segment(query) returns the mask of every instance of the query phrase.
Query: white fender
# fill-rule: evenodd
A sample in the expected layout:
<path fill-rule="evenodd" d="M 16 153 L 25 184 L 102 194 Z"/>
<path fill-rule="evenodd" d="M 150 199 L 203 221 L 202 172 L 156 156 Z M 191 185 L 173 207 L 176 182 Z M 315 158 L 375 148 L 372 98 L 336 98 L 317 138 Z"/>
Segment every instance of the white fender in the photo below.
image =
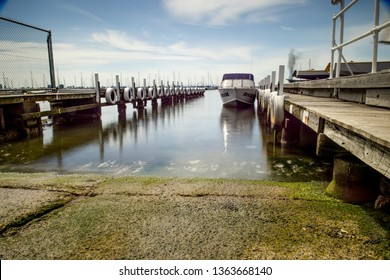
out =
<path fill-rule="evenodd" d="M 170 96 L 174 96 L 175 94 L 175 88 L 173 87 L 171 88 L 170 89 Z"/>
<path fill-rule="evenodd" d="M 262 111 L 266 111 L 268 109 L 268 105 L 270 101 L 271 94 L 270 89 L 265 89 L 264 92 L 264 97 L 262 105 Z"/>
<path fill-rule="evenodd" d="M 273 100 L 271 110 L 271 127 L 279 126 L 280 127 L 282 126 L 284 119 L 284 96 L 282 95 L 276 95 L 272 98 Z"/>
<path fill-rule="evenodd" d="M 140 88 L 137 88 L 137 94 L 136 99 L 139 100 L 143 98 L 144 91 L 142 87 L 138 87 Z"/>
<path fill-rule="evenodd" d="M 106 91 L 105 95 L 106 101 L 109 104 L 116 104 L 117 100 L 117 96 L 116 92 L 114 88 L 107 88 Z"/>
<path fill-rule="evenodd" d="M 124 90 L 124 99 L 126 102 L 130 102 L 133 101 L 134 95 L 133 97 L 132 88 L 126 87 Z"/>
<path fill-rule="evenodd" d="M 168 87 L 164 87 L 164 90 L 163 95 L 165 96 L 169 96 L 170 92 L 169 93 L 169 88 Z"/>

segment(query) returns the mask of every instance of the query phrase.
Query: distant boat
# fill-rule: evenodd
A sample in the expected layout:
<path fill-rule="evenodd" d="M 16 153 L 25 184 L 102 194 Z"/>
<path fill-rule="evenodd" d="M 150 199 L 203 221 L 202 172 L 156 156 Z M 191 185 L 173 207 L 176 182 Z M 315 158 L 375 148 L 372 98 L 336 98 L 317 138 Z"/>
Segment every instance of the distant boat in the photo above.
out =
<path fill-rule="evenodd" d="M 245 73 L 228 73 L 223 75 L 223 79 L 219 88 L 219 92 L 224 106 L 240 107 L 247 106 L 253 106 L 255 100 L 256 94 L 256 90 L 255 85 L 254 78 L 253 74 Z"/>

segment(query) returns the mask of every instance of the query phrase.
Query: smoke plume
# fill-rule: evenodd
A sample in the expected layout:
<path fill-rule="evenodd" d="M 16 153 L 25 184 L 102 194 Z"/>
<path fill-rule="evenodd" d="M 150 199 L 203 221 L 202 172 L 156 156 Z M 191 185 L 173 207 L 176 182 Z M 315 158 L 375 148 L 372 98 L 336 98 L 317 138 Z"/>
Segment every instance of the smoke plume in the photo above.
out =
<path fill-rule="evenodd" d="M 292 76 L 293 74 L 296 61 L 298 58 L 298 56 L 294 53 L 296 49 L 292 48 L 289 53 L 288 56 L 288 68 L 290 73 L 289 78 L 292 79 Z"/>

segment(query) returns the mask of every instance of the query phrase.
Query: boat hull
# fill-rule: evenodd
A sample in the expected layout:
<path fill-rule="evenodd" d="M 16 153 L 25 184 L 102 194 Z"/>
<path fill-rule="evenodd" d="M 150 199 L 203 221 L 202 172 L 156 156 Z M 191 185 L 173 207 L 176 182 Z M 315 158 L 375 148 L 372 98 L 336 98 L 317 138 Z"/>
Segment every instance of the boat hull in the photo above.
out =
<path fill-rule="evenodd" d="M 244 107 L 253 106 L 255 100 L 256 94 L 256 89 L 250 88 L 235 89 L 229 88 L 220 88 L 219 91 L 222 101 L 224 106 L 235 107 Z"/>

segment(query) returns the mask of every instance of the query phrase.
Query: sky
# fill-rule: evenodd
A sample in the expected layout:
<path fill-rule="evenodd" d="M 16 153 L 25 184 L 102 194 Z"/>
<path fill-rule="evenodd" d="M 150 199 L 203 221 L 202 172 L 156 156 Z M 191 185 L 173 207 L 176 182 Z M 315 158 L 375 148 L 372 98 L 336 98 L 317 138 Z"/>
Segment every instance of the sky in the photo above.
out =
<path fill-rule="evenodd" d="M 340 10 L 339 5 L 332 5 L 330 0 L 183 0 L 29 0 L 0 0 L 0 15 L 45 29 L 51 30 L 57 80 L 66 86 L 75 85 L 91 86 L 93 73 L 98 73 L 102 85 L 114 83 L 116 74 L 120 76 L 121 85 L 129 84 L 130 78 L 134 77 L 137 84 L 145 78 L 149 84 L 153 79 L 188 84 L 202 83 L 218 85 L 224 73 L 233 72 L 248 72 L 253 73 L 257 82 L 279 69 L 279 65 L 286 65 L 285 77 L 291 76 L 288 66 L 288 56 L 292 49 L 296 59 L 294 69 L 303 70 L 311 69 L 324 70 L 330 59 L 330 54 L 332 31 L 332 16 Z M 371 29 L 373 25 L 374 0 L 362 0 L 348 12 L 345 22 L 345 41 Z M 372 56 L 372 37 L 345 48 L 344 55 L 347 61 L 370 61 Z M 390 19 L 390 0 L 381 0 L 380 24 Z M 379 60 L 390 60 L 390 45 L 381 44 L 378 53 Z"/>

